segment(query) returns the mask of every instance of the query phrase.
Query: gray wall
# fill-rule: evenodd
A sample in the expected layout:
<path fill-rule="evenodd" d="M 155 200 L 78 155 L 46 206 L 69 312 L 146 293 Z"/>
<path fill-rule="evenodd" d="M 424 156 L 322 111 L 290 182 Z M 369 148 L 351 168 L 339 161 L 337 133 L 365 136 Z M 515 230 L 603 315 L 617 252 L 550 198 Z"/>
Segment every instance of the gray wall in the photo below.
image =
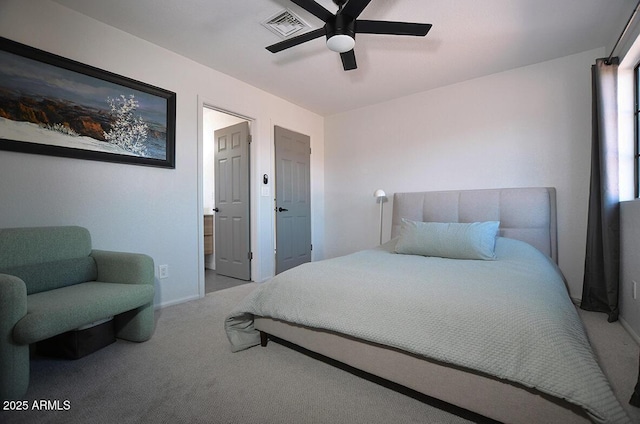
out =
<path fill-rule="evenodd" d="M 634 335 L 638 343 L 640 343 L 640 199 L 631 201 L 621 202 L 621 255 L 620 294 L 620 316 L 621 320 Z M 633 281 L 637 282 L 636 293 L 636 299 L 633 298 Z"/>

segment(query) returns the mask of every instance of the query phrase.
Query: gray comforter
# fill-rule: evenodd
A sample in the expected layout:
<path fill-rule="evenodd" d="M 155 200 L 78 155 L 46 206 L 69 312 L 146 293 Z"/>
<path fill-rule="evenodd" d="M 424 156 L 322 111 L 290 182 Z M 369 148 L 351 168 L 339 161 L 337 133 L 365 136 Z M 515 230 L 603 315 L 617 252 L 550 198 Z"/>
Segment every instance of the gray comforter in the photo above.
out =
<path fill-rule="evenodd" d="M 577 312 L 569 297 L 559 270 L 547 257 L 526 243 L 499 237 L 496 243 L 497 261 L 461 260 L 394 254 L 392 241 L 380 247 L 333 259 L 305 264 L 285 272 L 262 284 L 241 302 L 226 319 L 225 326 L 233 350 L 237 351 L 259 344 L 259 335 L 253 326 L 253 316 L 264 316 L 315 328 L 330 330 L 510 380 L 582 406 L 596 422 L 623 423 L 629 420 L 596 362 Z"/>

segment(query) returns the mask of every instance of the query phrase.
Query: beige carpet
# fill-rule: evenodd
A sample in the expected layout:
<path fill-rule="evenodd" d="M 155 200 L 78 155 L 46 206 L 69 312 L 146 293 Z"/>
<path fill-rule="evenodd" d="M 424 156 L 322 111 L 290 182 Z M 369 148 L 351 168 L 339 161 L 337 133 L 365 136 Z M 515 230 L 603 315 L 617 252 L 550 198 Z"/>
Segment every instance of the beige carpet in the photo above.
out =
<path fill-rule="evenodd" d="M 463 423 L 467 421 L 318 361 L 275 343 L 265 349 L 255 348 L 232 354 L 223 327 L 223 320 L 232 307 L 256 285 L 249 284 L 208 294 L 205 298 L 159 310 L 156 331 L 151 341 L 139 344 L 120 341 L 77 361 L 38 358 L 32 362 L 31 385 L 26 397 L 30 403 L 37 399 L 69 400 L 71 408 L 67 411 L 37 411 L 6 413 L 0 414 L 0 422 L 33 423 L 345 423 L 422 423 L 426 422 Z"/>
<path fill-rule="evenodd" d="M 267 348 L 254 348 L 232 354 L 223 328 L 223 319 L 233 306 L 253 288 L 253 283 L 208 294 L 202 299 L 158 310 L 156 332 L 150 341 L 139 344 L 120 341 L 80 360 L 70 361 L 38 357 L 32 360 L 31 385 L 25 398 L 30 410 L 36 400 L 60 401 L 62 409 L 68 401 L 69 410 L 46 411 L 0 412 L 0 423 L 261 423 L 469 423 L 465 419 L 384 387 L 275 343 L 270 343 Z M 609 325 L 602 314 L 586 313 L 588 325 L 595 328 L 594 335 L 603 331 L 613 334 L 609 342 L 603 341 L 598 355 L 609 355 L 606 371 L 615 377 L 625 408 L 637 374 L 637 348 L 618 324 Z M 623 344 L 624 349 L 610 349 L 613 344 Z M 640 419 L 640 412 L 633 417 Z"/>

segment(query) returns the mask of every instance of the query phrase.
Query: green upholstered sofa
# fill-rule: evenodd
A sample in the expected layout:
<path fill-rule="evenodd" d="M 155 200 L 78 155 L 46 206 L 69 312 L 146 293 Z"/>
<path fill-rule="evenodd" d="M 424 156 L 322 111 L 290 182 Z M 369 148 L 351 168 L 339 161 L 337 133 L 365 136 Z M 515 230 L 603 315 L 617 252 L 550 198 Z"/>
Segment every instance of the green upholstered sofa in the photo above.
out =
<path fill-rule="evenodd" d="M 0 399 L 18 399 L 26 393 L 29 381 L 30 344 L 73 330 L 85 325 L 113 316 L 116 337 L 132 341 L 140 342 L 150 339 L 154 329 L 153 299 L 154 295 L 154 265 L 151 257 L 141 254 L 93 250 L 89 230 L 77 226 L 0 229 Z"/>

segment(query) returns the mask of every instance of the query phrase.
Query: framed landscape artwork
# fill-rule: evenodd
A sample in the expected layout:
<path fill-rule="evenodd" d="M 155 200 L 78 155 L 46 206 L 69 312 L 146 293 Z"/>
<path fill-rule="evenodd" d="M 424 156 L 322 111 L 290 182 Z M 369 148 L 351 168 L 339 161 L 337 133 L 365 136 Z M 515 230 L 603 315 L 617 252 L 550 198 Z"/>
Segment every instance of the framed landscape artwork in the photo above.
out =
<path fill-rule="evenodd" d="M 170 168 L 175 168 L 175 126 L 176 94 L 166 90 L 74 61 L 0 37 L 0 150 L 12 151 Z"/>

